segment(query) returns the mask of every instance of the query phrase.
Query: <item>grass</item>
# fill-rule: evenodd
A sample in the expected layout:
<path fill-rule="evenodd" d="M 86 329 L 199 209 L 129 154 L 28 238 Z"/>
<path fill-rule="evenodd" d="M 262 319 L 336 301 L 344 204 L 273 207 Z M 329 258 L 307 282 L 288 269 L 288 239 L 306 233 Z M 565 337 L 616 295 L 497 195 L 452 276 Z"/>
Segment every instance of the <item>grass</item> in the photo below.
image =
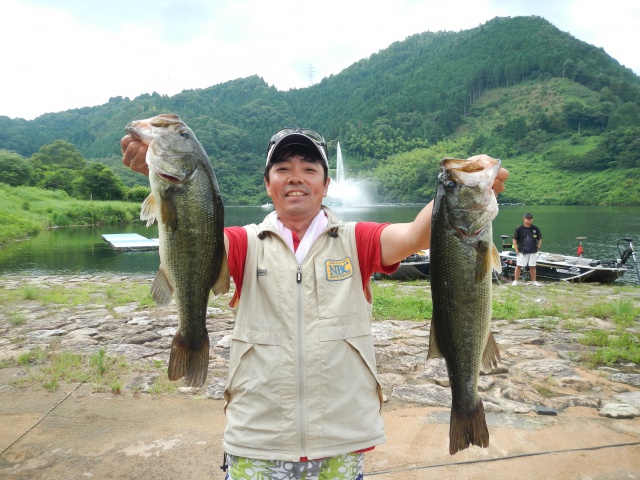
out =
<path fill-rule="evenodd" d="M 51 226 L 90 225 L 94 223 L 107 224 L 117 224 L 131 221 L 139 217 L 140 204 L 136 202 L 112 201 L 98 201 L 80 200 L 69 197 L 65 192 L 40 189 L 35 187 L 12 187 L 0 182 L 0 218 L 3 218 L 3 225 L 0 231 L 0 246 L 14 240 L 35 234 Z"/>
<path fill-rule="evenodd" d="M 374 282 L 372 288 L 374 301 L 373 306 L 373 316 L 375 320 L 390 320 L 388 319 L 423 321 L 431 318 L 432 312 L 432 305 L 430 294 L 422 287 L 427 282 L 410 282 L 406 283 L 390 282 L 380 283 Z"/>
<path fill-rule="evenodd" d="M 640 324 L 640 303 L 638 299 L 638 286 L 607 286 L 607 295 L 593 295 L 594 286 L 589 284 L 578 284 L 558 283 L 545 285 L 544 289 L 515 289 L 494 287 L 492 300 L 493 320 L 504 320 L 510 322 L 532 318 L 531 326 L 547 331 L 565 330 L 573 333 L 584 332 L 579 340 L 580 344 L 598 347 L 585 360 L 594 366 L 615 364 L 621 362 L 633 362 L 640 365 L 640 335 L 636 332 Z M 374 303 L 373 308 L 374 321 L 393 319 L 419 321 L 427 321 L 431 319 L 432 307 L 429 282 L 379 282 L 373 284 Z M 611 330 L 593 329 L 594 318 L 610 322 Z"/>
<path fill-rule="evenodd" d="M 589 356 L 589 360 L 595 365 L 602 365 L 611 366 L 618 362 L 627 362 L 640 363 L 640 334 L 621 331 L 611 332 L 600 330 L 594 330 L 586 332 L 580 339 L 579 343 L 586 345 L 597 347 L 595 351 Z"/>
<path fill-rule="evenodd" d="M 141 306 L 150 306 L 154 304 L 150 292 L 150 284 L 146 282 L 132 282 L 125 287 L 121 285 L 110 285 L 105 287 L 101 281 L 95 282 L 86 281 L 67 284 L 50 283 L 46 286 L 37 286 L 29 285 L 13 290 L 3 290 L 0 296 L 0 306 L 10 307 L 24 301 L 36 301 L 49 308 L 60 308 L 83 305 L 96 305 L 96 297 L 101 298 L 101 305 L 109 309 L 135 302 L 139 302 Z"/>
<path fill-rule="evenodd" d="M 68 351 L 57 351 L 53 349 L 44 350 L 38 346 L 31 351 L 20 355 L 17 359 L 18 364 L 27 368 L 27 375 L 15 383 L 19 386 L 40 386 L 49 391 L 55 391 L 64 384 L 81 382 L 91 384 L 94 390 L 99 392 L 110 391 L 115 394 L 120 394 L 123 383 L 122 377 L 131 371 L 131 367 L 122 356 L 108 356 L 105 349 L 101 348 L 91 355 L 85 355 Z M 5 368 L 11 365 L 6 364 Z"/>

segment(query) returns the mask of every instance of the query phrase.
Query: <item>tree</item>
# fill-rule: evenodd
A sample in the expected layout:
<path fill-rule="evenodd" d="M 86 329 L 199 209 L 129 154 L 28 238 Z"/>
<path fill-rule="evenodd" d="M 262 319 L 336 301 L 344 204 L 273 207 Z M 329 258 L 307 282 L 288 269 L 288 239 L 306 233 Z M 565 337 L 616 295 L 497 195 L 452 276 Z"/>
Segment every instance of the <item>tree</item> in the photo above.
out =
<path fill-rule="evenodd" d="M 92 198 L 95 200 L 121 200 L 124 196 L 125 187 L 123 183 L 113 172 L 110 168 L 105 165 L 97 163 L 90 163 L 73 182 L 73 194 L 78 198 L 87 199 Z"/>
<path fill-rule="evenodd" d="M 0 176 L 0 182 L 13 186 L 26 185 L 29 183 L 31 176 L 31 168 L 26 159 L 17 153 L 5 150 L 0 150 L 0 172 L 3 172 Z"/>
<path fill-rule="evenodd" d="M 31 157 L 31 161 L 35 168 L 48 167 L 59 167 L 74 170 L 81 170 L 86 166 L 86 161 L 83 155 L 77 150 L 73 144 L 62 140 L 57 140 L 52 143 L 41 147 L 38 152 Z"/>

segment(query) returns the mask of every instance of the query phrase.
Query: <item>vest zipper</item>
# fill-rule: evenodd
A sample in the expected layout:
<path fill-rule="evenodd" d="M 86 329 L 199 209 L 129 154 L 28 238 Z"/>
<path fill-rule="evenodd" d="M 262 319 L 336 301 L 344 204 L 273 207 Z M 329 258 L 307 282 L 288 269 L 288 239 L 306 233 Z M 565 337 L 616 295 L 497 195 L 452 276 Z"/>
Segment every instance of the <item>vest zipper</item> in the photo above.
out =
<path fill-rule="evenodd" d="M 306 456 L 306 421 L 305 402 L 304 402 L 306 386 L 305 380 L 304 349 L 303 319 L 302 310 L 302 266 L 298 265 L 296 274 L 297 290 L 296 304 L 297 314 L 298 358 L 298 377 L 299 383 L 298 393 L 299 397 L 298 400 L 300 408 L 299 415 L 300 429 L 299 427 L 300 441 L 301 457 Z"/>

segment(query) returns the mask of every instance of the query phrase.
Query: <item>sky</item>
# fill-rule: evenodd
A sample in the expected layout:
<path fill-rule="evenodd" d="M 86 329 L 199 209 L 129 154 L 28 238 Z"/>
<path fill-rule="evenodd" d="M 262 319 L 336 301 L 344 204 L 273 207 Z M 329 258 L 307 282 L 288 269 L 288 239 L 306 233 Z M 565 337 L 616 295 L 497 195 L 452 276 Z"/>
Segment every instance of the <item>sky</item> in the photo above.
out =
<path fill-rule="evenodd" d="M 601 48 L 623 65 L 640 75 L 640 2 L 625 0 L 430 0 L 326 0 L 314 2 L 281 0 L 3 0 L 0 20 L 0 116 L 29 120 L 46 113 L 104 104 L 112 97 L 134 97 L 146 93 L 174 95 L 184 90 L 204 88 L 234 79 L 257 75 L 280 90 L 307 87 L 411 35 L 428 31 L 459 31 L 474 28 L 493 18 L 538 15 L 578 39 Z"/>

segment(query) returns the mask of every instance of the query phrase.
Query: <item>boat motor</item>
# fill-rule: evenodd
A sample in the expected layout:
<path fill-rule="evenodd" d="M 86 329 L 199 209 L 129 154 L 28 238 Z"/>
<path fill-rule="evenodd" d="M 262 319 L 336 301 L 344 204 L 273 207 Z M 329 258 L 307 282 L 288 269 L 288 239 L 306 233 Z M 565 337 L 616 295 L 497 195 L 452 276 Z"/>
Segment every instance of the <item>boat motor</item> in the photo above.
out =
<path fill-rule="evenodd" d="M 633 259 L 632 262 L 634 266 L 640 282 L 640 274 L 637 263 L 632 243 L 633 239 L 629 238 L 623 238 L 621 241 L 626 242 L 626 249 L 622 250 L 620 240 L 618 243 L 618 249 L 620 253 L 620 257 L 618 260 L 619 266 L 623 265 L 631 258 Z M 633 267 L 628 266 L 629 270 Z"/>

